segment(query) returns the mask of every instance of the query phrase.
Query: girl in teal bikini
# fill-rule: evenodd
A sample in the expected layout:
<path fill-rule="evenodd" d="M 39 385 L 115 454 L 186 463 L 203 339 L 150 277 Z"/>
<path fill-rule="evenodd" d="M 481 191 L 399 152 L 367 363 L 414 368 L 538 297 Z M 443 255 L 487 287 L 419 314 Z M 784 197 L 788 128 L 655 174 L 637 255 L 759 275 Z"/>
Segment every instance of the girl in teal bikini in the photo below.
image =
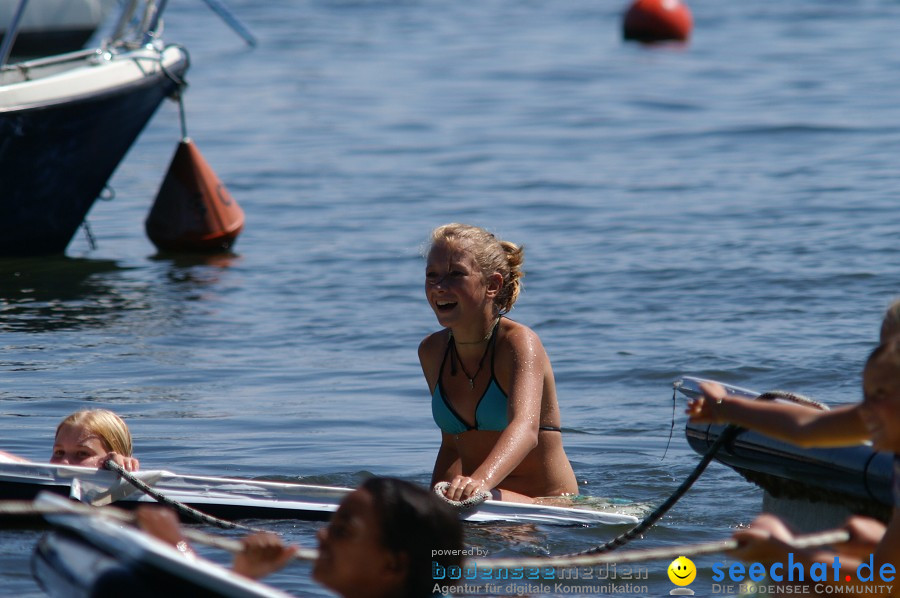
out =
<path fill-rule="evenodd" d="M 497 499 L 532 503 L 534 497 L 578 494 L 576 479 L 563 447 L 555 384 L 551 363 L 535 331 L 505 317 L 519 296 L 523 248 L 501 240 L 482 228 L 452 223 L 433 230 L 426 265 L 426 297 L 443 329 L 426 337 L 419 346 L 419 359 L 432 396 L 432 414 L 443 436 L 435 464 L 431 483 L 448 482 L 446 498 L 461 501 L 485 491 Z"/>

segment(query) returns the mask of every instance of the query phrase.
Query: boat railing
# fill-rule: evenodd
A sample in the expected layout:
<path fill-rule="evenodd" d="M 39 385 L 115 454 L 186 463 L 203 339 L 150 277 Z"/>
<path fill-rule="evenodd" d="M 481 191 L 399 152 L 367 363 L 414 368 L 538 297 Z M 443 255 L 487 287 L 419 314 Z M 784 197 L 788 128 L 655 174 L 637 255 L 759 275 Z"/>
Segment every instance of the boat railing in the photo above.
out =
<path fill-rule="evenodd" d="M 160 42 L 163 26 L 162 16 L 169 0 L 124 0 L 121 11 L 111 34 L 101 42 L 100 49 L 83 50 L 82 52 L 103 54 L 124 49 L 133 49 L 143 46 L 151 46 L 161 50 Z M 18 4 L 0 46 L 0 70 L 5 70 L 29 0 L 18 0 Z M 256 46 L 256 39 L 220 0 L 203 0 L 206 4 L 251 46 Z M 80 58 L 85 55 L 76 52 L 47 58 L 51 62 L 42 62 L 34 60 L 18 63 L 17 68 L 26 65 L 34 66 L 51 64 L 72 60 L 76 55 Z"/>
<path fill-rule="evenodd" d="M 112 55 L 146 46 L 162 49 L 155 43 L 162 25 L 159 17 L 166 2 L 160 4 L 153 0 L 128 0 L 124 5 L 112 34 L 102 40 L 100 47 L 89 48 L 66 53 L 20 61 L 12 64 L 7 64 L 5 59 L 0 60 L 0 84 L 29 80 L 36 76 L 33 71 L 47 67 L 62 66 L 74 62 L 80 62 L 93 57 L 98 62 L 110 59 Z M 0 58 L 7 57 L 12 45 L 19 22 L 28 0 L 19 0 L 19 5 L 11 25 L 0 49 Z M 139 13 L 138 9 L 143 2 L 143 10 Z"/>
<path fill-rule="evenodd" d="M 12 64 L 3 65 L 0 69 L 0 73 L 6 73 L 13 71 L 22 73 L 22 79 L 28 80 L 28 71 L 42 67 L 84 60 L 85 58 L 98 54 L 98 49 L 86 49 L 52 56 L 33 59 Z M 0 83 L 8 83 L 8 81 L 0 80 Z"/>
<path fill-rule="evenodd" d="M 18 33 L 28 0 L 19 0 L 17 7 L 13 14 L 12 20 L 6 31 L 3 40 L 2 45 L 0 45 L 0 67 L 5 66 L 11 52 L 13 45 Z"/>

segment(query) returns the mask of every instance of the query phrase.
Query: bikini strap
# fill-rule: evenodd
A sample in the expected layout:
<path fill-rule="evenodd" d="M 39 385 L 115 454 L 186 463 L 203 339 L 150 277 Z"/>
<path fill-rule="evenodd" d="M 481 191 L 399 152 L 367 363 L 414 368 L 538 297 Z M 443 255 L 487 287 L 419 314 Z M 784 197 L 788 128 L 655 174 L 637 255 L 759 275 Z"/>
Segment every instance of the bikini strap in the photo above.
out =
<path fill-rule="evenodd" d="M 454 342 L 452 332 L 450 332 L 448 340 L 439 370 L 439 374 L 437 380 L 437 385 L 439 386 L 442 378 L 444 365 L 451 350 L 451 346 Z"/>
<path fill-rule="evenodd" d="M 502 315 L 499 315 L 493 328 L 489 342 L 491 353 L 491 378 L 496 380 L 495 374 L 495 370 L 494 365 L 496 353 L 496 340 L 498 336 L 498 332 L 500 325 L 500 320 L 502 319 Z"/>

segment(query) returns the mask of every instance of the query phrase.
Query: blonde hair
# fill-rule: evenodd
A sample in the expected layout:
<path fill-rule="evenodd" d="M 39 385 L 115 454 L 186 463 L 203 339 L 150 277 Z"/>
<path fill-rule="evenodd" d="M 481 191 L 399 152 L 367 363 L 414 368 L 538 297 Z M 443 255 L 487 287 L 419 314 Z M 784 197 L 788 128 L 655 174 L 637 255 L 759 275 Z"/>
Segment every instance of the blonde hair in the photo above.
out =
<path fill-rule="evenodd" d="M 509 312 L 518 298 L 521 288 L 521 278 L 525 275 L 521 268 L 524 261 L 524 247 L 511 242 L 498 239 L 495 235 L 480 227 L 457 223 L 451 223 L 437 227 L 432 231 L 429 249 L 439 242 L 461 244 L 463 249 L 471 252 L 484 277 L 488 277 L 495 272 L 501 274 L 503 281 L 500 291 L 493 301 L 501 314 Z"/>
<path fill-rule="evenodd" d="M 900 333 L 900 299 L 895 299 L 887 309 L 883 318 L 880 331 L 880 342 L 885 343 Z"/>
<path fill-rule="evenodd" d="M 63 425 L 81 426 L 100 437 L 108 450 L 130 457 L 133 451 L 131 434 L 126 423 L 117 415 L 111 411 L 103 409 L 80 410 L 70 415 L 60 422 L 56 431 L 57 436 Z"/>

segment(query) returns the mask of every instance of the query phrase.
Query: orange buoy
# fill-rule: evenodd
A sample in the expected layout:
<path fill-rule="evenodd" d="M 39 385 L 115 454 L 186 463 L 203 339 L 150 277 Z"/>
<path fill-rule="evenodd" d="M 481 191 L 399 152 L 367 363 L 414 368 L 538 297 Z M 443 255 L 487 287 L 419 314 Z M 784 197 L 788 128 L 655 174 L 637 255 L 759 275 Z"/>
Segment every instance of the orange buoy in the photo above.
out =
<path fill-rule="evenodd" d="M 676 41 L 685 41 L 689 38 L 693 25 L 691 13 L 687 6 L 680 0 L 636 0 L 625 13 L 623 25 L 623 32 L 625 40 L 635 40 L 645 42 Z"/>
<path fill-rule="evenodd" d="M 229 249 L 239 235 L 244 223 L 244 213 L 190 139 L 185 138 L 179 144 L 158 194 L 145 222 L 147 235 L 160 251 L 220 251 Z"/>

